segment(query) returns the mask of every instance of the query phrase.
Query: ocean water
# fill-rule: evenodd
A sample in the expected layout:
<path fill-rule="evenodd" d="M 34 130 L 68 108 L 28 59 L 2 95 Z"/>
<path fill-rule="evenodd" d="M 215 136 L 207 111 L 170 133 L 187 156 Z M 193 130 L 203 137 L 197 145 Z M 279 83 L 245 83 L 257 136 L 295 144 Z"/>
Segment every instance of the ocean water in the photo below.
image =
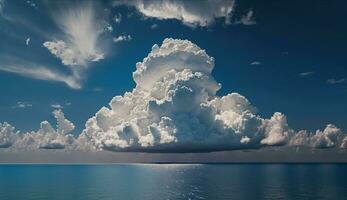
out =
<path fill-rule="evenodd" d="M 16 200 L 45 199 L 54 200 L 58 199 L 79 200 L 150 200 L 183 199 L 209 199 L 213 200 L 228 199 L 347 199 L 347 165 L 343 164 L 206 164 L 128 164 L 116 164 L 112 165 L 0 165 L 0 200 Z"/>

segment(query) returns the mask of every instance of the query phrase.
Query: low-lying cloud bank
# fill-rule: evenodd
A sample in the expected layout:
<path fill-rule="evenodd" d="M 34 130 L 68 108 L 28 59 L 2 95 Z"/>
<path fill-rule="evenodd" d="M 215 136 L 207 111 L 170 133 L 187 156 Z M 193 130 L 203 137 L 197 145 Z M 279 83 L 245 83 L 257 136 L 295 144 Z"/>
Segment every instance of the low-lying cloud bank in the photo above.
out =
<path fill-rule="evenodd" d="M 110 102 L 108 107 L 103 107 L 91 118 L 86 123 L 86 127 L 77 138 L 70 134 L 74 129 L 74 125 L 66 118 L 60 109 L 53 112 L 58 124 L 55 130 L 47 121 L 42 122 L 39 131 L 24 134 L 18 133 L 12 126 L 7 123 L 0 124 L 0 147 L 4 148 L 27 149 L 90 149 L 120 151 L 173 152 L 194 152 L 259 148 L 267 146 L 303 146 L 315 148 L 331 148 L 336 147 L 347 148 L 347 138 L 340 129 L 329 123 L 324 130 L 318 130 L 313 133 L 304 130 L 296 131 L 288 126 L 286 116 L 279 112 L 274 113 L 270 119 L 266 119 L 257 114 L 257 109 L 243 96 L 237 93 L 231 93 L 222 97 L 215 95 L 222 85 L 215 81 L 211 73 L 214 67 L 214 58 L 209 56 L 204 50 L 187 40 L 165 39 L 160 47 L 155 44 L 147 57 L 137 64 L 133 76 L 136 86 L 131 92 L 127 92 L 122 96 L 115 96 Z"/>
<path fill-rule="evenodd" d="M 16 128 L 5 122 L 0 125 L 0 148 L 9 148 L 19 150 L 51 149 L 65 149 L 74 150 L 83 148 L 85 143 L 80 143 L 79 141 L 83 142 L 82 138 L 78 140 L 71 133 L 75 128 L 74 124 L 65 118 L 64 113 L 60 110 L 54 110 L 53 114 L 57 122 L 56 128 L 53 128 L 51 124 L 47 121 L 41 122 L 39 130 L 26 133 L 21 133 L 15 130 Z"/>

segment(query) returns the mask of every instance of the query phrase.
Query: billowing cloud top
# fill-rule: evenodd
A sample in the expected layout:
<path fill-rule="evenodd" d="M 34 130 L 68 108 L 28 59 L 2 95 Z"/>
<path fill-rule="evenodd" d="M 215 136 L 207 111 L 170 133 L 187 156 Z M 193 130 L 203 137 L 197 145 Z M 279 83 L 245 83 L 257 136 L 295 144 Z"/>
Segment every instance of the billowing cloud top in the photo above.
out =
<path fill-rule="evenodd" d="M 326 148 L 338 145 L 343 146 L 341 130 L 332 125 L 328 125 L 323 131 L 318 130 L 315 134 L 304 131 L 296 132 L 289 127 L 285 116 L 277 111 L 270 119 L 265 119 L 257 115 L 257 109 L 243 96 L 237 93 L 232 93 L 222 97 L 216 96 L 216 92 L 222 87 L 214 79 L 211 73 L 214 67 L 214 59 L 196 45 L 187 40 L 165 39 L 161 46 L 154 45 L 149 55 L 136 65 L 136 70 L 133 75 L 136 86 L 132 92 L 127 92 L 122 96 L 115 96 L 109 104 L 109 108 L 103 107 L 91 118 L 86 122 L 86 127 L 81 136 L 89 141 L 98 149 L 104 149 L 120 151 L 161 151 L 184 152 L 222 150 L 246 148 L 258 148 L 264 146 L 282 145 L 309 146 L 320 148 Z"/>

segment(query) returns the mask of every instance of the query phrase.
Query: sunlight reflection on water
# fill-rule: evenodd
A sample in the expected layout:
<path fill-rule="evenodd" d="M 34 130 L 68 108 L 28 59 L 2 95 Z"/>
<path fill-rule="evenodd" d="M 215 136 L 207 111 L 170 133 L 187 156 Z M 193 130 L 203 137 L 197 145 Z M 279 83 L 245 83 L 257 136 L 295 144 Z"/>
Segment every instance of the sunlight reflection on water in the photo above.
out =
<path fill-rule="evenodd" d="M 343 199 L 347 194 L 347 165 L 282 165 L 248 164 L 213 165 L 191 164 L 122 164 L 118 165 L 0 165 L 0 200 L 17 199 L 95 199 L 125 199 L 129 200 L 136 199 L 146 200 L 159 199 L 211 199 L 216 200 L 225 199 Z"/>

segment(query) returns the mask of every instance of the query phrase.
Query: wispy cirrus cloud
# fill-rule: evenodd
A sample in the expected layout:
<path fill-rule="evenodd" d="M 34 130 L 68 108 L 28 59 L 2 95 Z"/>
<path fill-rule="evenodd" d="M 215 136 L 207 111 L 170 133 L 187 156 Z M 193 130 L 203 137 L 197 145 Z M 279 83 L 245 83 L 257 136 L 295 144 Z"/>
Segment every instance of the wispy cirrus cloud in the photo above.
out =
<path fill-rule="evenodd" d="M 259 61 L 254 61 L 249 64 L 251 65 L 255 65 L 253 66 L 257 65 L 259 65 L 263 64 Z"/>
<path fill-rule="evenodd" d="M 325 82 L 328 84 L 339 84 L 343 83 L 347 81 L 347 78 L 342 78 L 338 79 L 332 78 L 333 79 L 329 79 Z"/>
<path fill-rule="evenodd" d="M 347 80 L 347 78 L 342 78 L 338 79 L 334 78 L 330 78 L 332 79 L 328 79 L 327 82 L 326 80 L 327 84 L 338 84 L 345 83 Z"/>
<path fill-rule="evenodd" d="M 71 71 L 71 77 L 80 85 L 84 78 L 85 71 L 89 68 L 92 62 L 97 62 L 104 59 L 105 51 L 101 44 L 100 37 L 102 33 L 111 29 L 104 26 L 101 20 L 97 19 L 95 11 L 91 3 L 86 3 L 78 6 L 62 10 L 54 15 L 53 16 L 56 23 L 61 30 L 63 34 L 52 40 L 44 42 L 43 46 L 47 48 L 51 54 L 60 59 L 63 65 L 67 66 Z"/>
<path fill-rule="evenodd" d="M 70 87 L 74 89 L 79 89 L 81 88 L 81 84 L 76 80 L 76 78 L 70 75 L 67 75 L 54 70 L 50 67 L 43 66 L 39 64 L 26 62 L 27 63 L 11 63 L 5 64 L 7 63 L 0 64 L 0 71 L 3 71 L 16 74 L 22 76 L 35 79 L 42 80 L 60 82 L 64 83 Z"/>
<path fill-rule="evenodd" d="M 312 71 L 309 71 L 305 72 L 299 73 L 300 76 L 308 76 L 313 74 L 316 73 Z"/>
<path fill-rule="evenodd" d="M 62 105 L 58 104 L 52 104 L 49 106 L 55 109 L 61 109 L 64 107 Z"/>
<path fill-rule="evenodd" d="M 20 75 L 26 77 L 35 79 L 59 82 L 63 82 L 72 89 L 81 89 L 86 76 L 86 70 L 94 63 L 104 59 L 105 51 L 100 38 L 102 34 L 106 32 L 104 16 L 98 17 L 95 8 L 90 2 L 77 4 L 67 3 L 65 9 L 54 9 L 59 11 L 54 12 L 51 17 L 54 19 L 55 24 L 61 31 L 52 36 L 52 34 L 47 34 L 47 31 L 43 31 L 39 26 L 31 26 L 31 21 L 26 19 L 23 21 L 21 17 L 18 17 L 16 13 L 9 15 L 3 15 L 8 23 L 16 24 L 19 27 L 27 27 L 32 31 L 44 38 L 43 46 L 52 54 L 61 61 L 62 65 L 67 68 L 62 70 L 51 64 L 48 65 L 36 60 L 35 61 L 30 58 L 23 59 L 20 53 L 9 56 L 3 53 L 0 56 L 6 59 L 0 59 L 0 70 L 3 71 Z M 26 46 L 29 46 L 32 38 L 28 37 L 24 41 Z M 0 10 L 3 6 L 4 0 L 0 0 Z"/>

